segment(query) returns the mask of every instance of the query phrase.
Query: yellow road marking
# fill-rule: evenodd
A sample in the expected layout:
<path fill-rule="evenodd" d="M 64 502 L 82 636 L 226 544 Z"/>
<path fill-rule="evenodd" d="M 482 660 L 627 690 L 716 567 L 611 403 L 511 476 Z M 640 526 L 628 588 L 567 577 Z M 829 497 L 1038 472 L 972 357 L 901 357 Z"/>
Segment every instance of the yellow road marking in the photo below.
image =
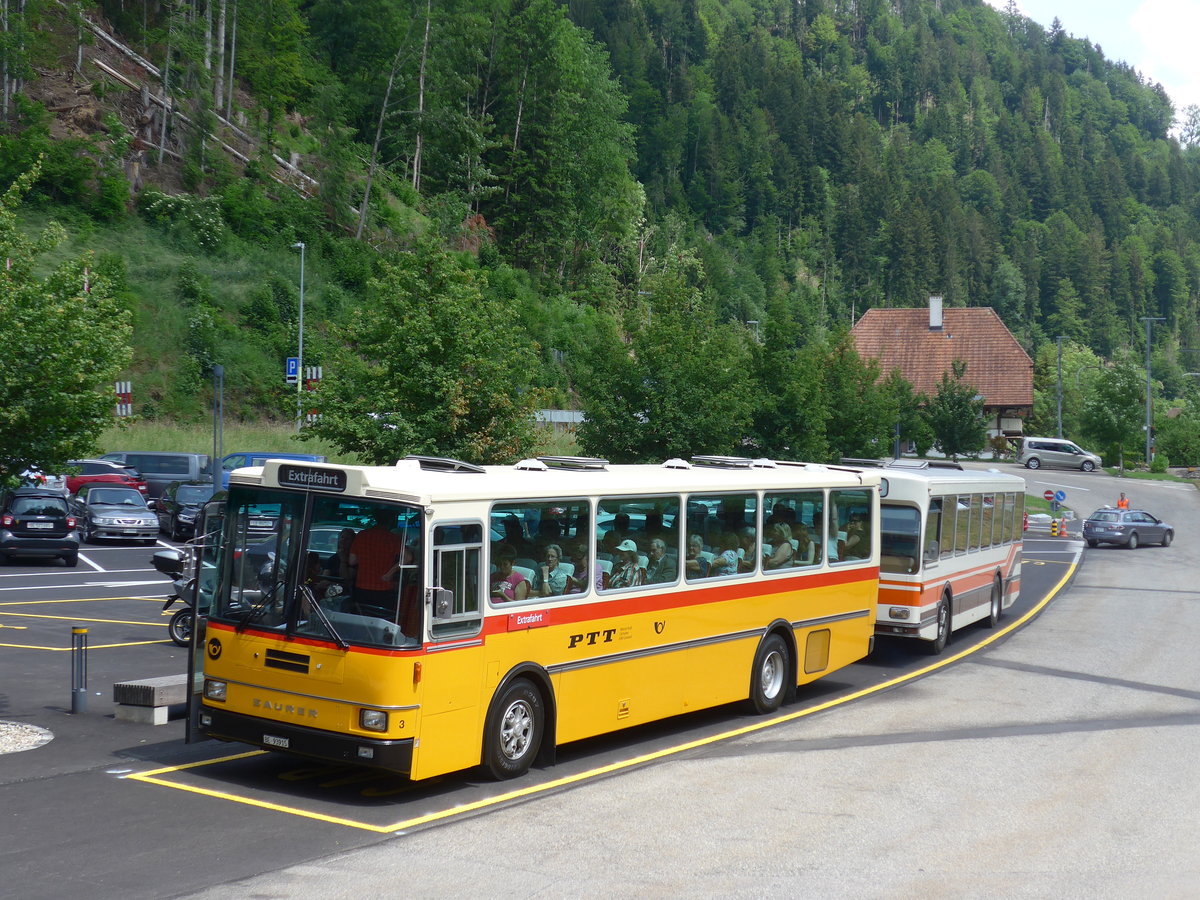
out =
<path fill-rule="evenodd" d="M 69 616 L 8 612 L 0 612 L 0 616 L 26 618 L 79 622 L 88 623 L 119 624 L 158 628 L 165 627 L 162 623 L 110 619 L 82 616 Z"/>
<path fill-rule="evenodd" d="M 161 775 L 263 755 L 268 751 L 255 750 L 235 755 L 126 775 L 126 779 L 159 785 L 219 799 L 381 834 L 394 834 L 416 827 L 452 818 L 511 801 L 533 796 L 749 734 L 812 715 L 914 680 L 963 659 L 1016 630 L 1037 615 L 1066 586 L 1078 563 L 1072 562 L 1069 569 L 1044 598 L 1023 615 L 971 647 L 907 674 L 804 709 L 763 720 L 718 734 L 602 766 L 580 773 L 514 790 L 497 796 L 385 825 L 379 825 L 315 812 L 215 790 L 186 785 L 166 780 Z"/>

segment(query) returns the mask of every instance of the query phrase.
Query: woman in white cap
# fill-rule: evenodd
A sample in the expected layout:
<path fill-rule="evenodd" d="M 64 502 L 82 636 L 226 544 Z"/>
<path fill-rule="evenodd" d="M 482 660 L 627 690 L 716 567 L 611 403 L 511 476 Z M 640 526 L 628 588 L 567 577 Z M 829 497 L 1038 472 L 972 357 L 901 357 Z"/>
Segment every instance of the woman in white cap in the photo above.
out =
<path fill-rule="evenodd" d="M 645 584 L 645 570 L 638 565 L 637 554 L 637 547 L 634 541 L 630 539 L 625 539 L 617 546 L 618 558 L 613 567 L 609 582 L 609 588 L 624 588 Z"/>

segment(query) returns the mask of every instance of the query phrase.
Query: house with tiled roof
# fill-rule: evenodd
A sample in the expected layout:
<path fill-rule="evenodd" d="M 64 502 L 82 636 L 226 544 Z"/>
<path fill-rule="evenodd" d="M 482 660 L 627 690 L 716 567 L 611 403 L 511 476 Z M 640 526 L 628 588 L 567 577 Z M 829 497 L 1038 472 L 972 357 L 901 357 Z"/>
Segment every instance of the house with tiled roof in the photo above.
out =
<path fill-rule="evenodd" d="M 943 308 L 942 297 L 932 296 L 928 309 L 871 308 L 853 326 L 852 335 L 861 357 L 878 360 L 885 376 L 895 369 L 919 392 L 933 397 L 945 373 L 951 373 L 956 359 L 966 364 L 963 381 L 974 387 L 983 398 L 985 414 L 989 417 L 989 436 L 1019 437 L 1023 432 L 1023 421 L 1033 410 L 1033 361 L 992 308 Z"/>

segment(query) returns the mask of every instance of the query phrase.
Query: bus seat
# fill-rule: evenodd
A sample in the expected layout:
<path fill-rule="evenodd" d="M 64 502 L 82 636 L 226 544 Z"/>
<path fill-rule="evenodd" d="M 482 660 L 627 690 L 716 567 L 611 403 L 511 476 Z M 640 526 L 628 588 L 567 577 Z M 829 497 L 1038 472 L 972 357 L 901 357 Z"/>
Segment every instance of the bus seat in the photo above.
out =
<path fill-rule="evenodd" d="M 513 571 L 521 574 L 524 578 L 532 583 L 533 582 L 535 569 L 525 566 L 513 565 Z"/>
<path fill-rule="evenodd" d="M 607 575 L 611 573 L 613 564 L 611 560 L 600 559 L 598 562 L 602 572 Z"/>
<path fill-rule="evenodd" d="M 645 569 L 648 564 L 648 556 L 642 554 L 638 554 L 637 559 L 637 564 L 639 568 Z"/>

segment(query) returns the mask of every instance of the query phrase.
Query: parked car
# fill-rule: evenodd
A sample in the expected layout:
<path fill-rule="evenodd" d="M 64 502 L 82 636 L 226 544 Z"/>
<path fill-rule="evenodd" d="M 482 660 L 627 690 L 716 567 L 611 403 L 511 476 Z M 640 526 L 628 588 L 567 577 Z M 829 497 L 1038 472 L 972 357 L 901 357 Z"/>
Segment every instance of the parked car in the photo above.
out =
<path fill-rule="evenodd" d="M 217 487 L 210 481 L 182 481 L 169 484 L 161 495 L 155 502 L 155 510 L 161 531 L 169 535 L 174 540 L 184 540 L 195 535 L 196 522 L 203 506 L 215 493 Z"/>
<path fill-rule="evenodd" d="M 60 491 L 27 486 L 6 491 L 0 494 L 0 565 L 15 556 L 61 558 L 68 567 L 76 567 L 78 557 L 79 539 L 75 517 L 71 515 L 67 500 Z"/>
<path fill-rule="evenodd" d="M 71 494 L 67 487 L 66 478 L 61 475 L 54 475 L 46 474 L 36 467 L 25 470 L 21 475 L 22 486 L 45 489 L 61 494 L 65 498 Z"/>
<path fill-rule="evenodd" d="M 117 486 L 134 487 L 144 496 L 148 494 L 148 487 L 138 471 L 133 467 L 109 460 L 99 459 L 70 460 L 67 464 L 66 486 L 70 494 L 76 494 L 84 484 L 103 483 Z"/>
<path fill-rule="evenodd" d="M 1104 507 L 1095 511 L 1084 521 L 1083 536 L 1091 548 L 1103 543 L 1120 544 L 1131 550 L 1145 543 L 1159 543 L 1165 548 L 1173 542 L 1174 530 L 1172 526 L 1143 510 Z"/>
<path fill-rule="evenodd" d="M 1018 454 L 1018 463 L 1030 469 L 1037 469 L 1043 466 L 1056 466 L 1080 469 L 1085 472 L 1090 472 L 1102 466 L 1102 459 L 1098 455 L 1084 450 L 1071 441 L 1059 438 L 1026 437 L 1022 439 Z"/>
<path fill-rule="evenodd" d="M 220 467 L 221 489 L 228 489 L 230 473 L 234 470 L 240 468 L 261 466 L 267 459 L 277 459 L 292 460 L 302 462 L 326 462 L 326 456 L 315 454 L 299 454 L 268 451 L 238 451 L 224 455 Z"/>
<path fill-rule="evenodd" d="M 144 497 L 136 488 L 100 483 L 82 485 L 71 502 L 71 509 L 79 524 L 80 536 L 83 543 L 92 543 L 100 539 L 135 539 L 151 544 L 157 541 L 159 527 L 158 518 L 148 506 Z"/>
<path fill-rule="evenodd" d="M 212 481 L 211 458 L 208 454 L 159 451 L 116 451 L 103 454 L 100 459 L 115 461 L 137 469 L 148 486 L 148 498 L 155 499 L 159 498 L 169 484 L 179 481 Z"/>

